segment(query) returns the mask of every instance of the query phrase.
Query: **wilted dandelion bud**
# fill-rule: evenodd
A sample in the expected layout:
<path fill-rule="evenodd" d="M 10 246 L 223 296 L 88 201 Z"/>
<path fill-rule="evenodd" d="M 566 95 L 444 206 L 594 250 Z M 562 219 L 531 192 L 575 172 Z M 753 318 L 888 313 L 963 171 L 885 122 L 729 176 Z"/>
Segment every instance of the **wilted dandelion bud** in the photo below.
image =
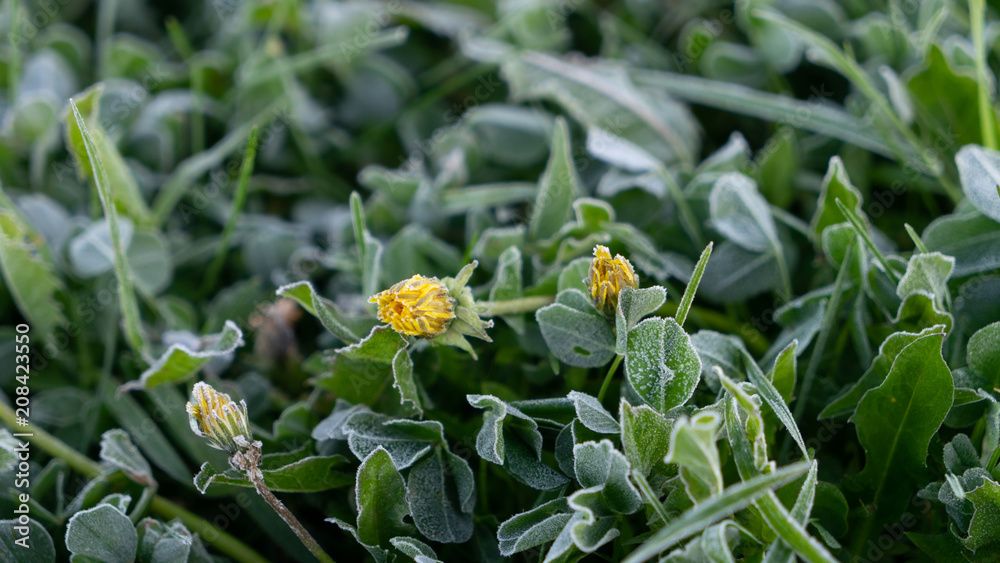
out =
<path fill-rule="evenodd" d="M 638 279 L 630 262 L 621 255 L 616 255 L 613 259 L 608 248 L 598 244 L 594 249 L 594 258 L 591 264 L 587 280 L 587 284 L 594 306 L 610 317 L 614 315 L 617 307 L 619 293 L 625 287 L 630 287 L 634 289 L 638 288 Z"/>
<path fill-rule="evenodd" d="M 424 338 L 432 338 L 445 332 L 449 325 L 455 317 L 455 301 L 444 284 L 436 278 L 428 278 L 418 274 L 394 285 L 390 288 L 371 297 L 369 301 L 378 305 L 378 320 L 389 324 L 397 333 Z"/>
<path fill-rule="evenodd" d="M 245 454 L 251 450 L 259 451 L 259 442 L 254 442 L 252 433 L 249 427 L 247 408 L 244 401 L 234 402 L 228 394 L 218 392 L 207 383 L 199 382 L 193 387 L 191 400 L 186 406 L 192 431 L 198 436 L 207 438 L 210 446 L 227 452 L 232 456 L 239 454 Z"/>

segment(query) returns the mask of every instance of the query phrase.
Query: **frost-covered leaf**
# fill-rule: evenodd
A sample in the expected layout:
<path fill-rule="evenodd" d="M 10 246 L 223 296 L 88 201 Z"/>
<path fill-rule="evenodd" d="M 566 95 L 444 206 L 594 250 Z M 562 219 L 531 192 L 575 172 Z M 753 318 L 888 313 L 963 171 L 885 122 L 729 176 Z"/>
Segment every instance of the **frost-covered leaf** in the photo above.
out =
<path fill-rule="evenodd" d="M 587 488 L 603 485 L 602 494 L 605 502 L 610 509 L 621 514 L 630 514 L 638 510 L 643 505 L 639 493 L 629 480 L 630 465 L 625 456 L 615 449 L 611 441 L 604 439 L 599 442 L 585 442 L 574 447 L 575 469 L 576 479 L 582 487 Z"/>
<path fill-rule="evenodd" d="M 78 512 L 69 520 L 66 532 L 66 547 L 72 553 L 74 558 L 88 558 L 106 563 L 133 563 L 137 552 L 138 542 L 137 533 L 131 521 L 122 511 L 108 504 L 101 504 L 96 507 Z"/>
<path fill-rule="evenodd" d="M 674 319 L 651 318 L 641 322 L 629 333 L 627 351 L 624 362 L 627 377 L 640 396 L 661 413 L 686 403 L 700 380 L 701 362 L 687 335 Z"/>
<path fill-rule="evenodd" d="M 387 547 L 392 538 L 413 533 L 413 526 L 405 522 L 404 518 L 409 514 L 409 507 L 406 500 L 407 490 L 402 477 L 384 448 L 377 448 L 364 460 L 358 470 L 356 485 L 356 499 L 358 511 L 357 529 L 359 541 L 367 545 Z"/>
<path fill-rule="evenodd" d="M 470 395 L 466 398 L 472 406 L 485 409 L 483 425 L 476 439 L 476 447 L 480 457 L 498 465 L 504 465 L 516 479 L 536 489 L 545 490 L 553 489 L 566 483 L 567 479 L 541 462 L 542 446 L 542 437 L 536 421 L 522 412 L 516 407 L 490 395 Z"/>
<path fill-rule="evenodd" d="M 822 190 L 817 207 L 810 224 L 810 234 L 815 245 L 819 248 L 822 238 L 822 234 L 826 227 L 847 221 L 847 219 L 836 205 L 835 200 L 839 199 L 847 208 L 856 211 L 859 216 L 865 216 L 861 208 L 862 196 L 849 179 L 843 161 L 836 155 L 830 159 L 828 168 L 822 184 Z"/>
<path fill-rule="evenodd" d="M 990 479 L 983 479 L 983 485 L 967 493 L 966 497 L 975 509 L 969 527 L 969 536 L 963 539 L 964 546 L 972 550 L 977 551 L 981 548 L 1000 542 L 1000 489 L 1000 485 Z"/>
<path fill-rule="evenodd" d="M 412 358 L 406 349 L 401 349 L 397 351 L 392 363 L 393 381 L 393 387 L 399 392 L 401 404 L 410 408 L 419 415 L 422 416 L 423 412 L 419 391 L 415 377 Z"/>
<path fill-rule="evenodd" d="M 734 243 L 752 252 L 762 253 L 779 246 L 777 228 L 767 202 L 759 192 L 753 180 L 743 174 L 734 172 L 725 174 L 718 179 L 709 195 L 710 215 L 713 227 Z"/>
<path fill-rule="evenodd" d="M 500 256 L 498 260 L 496 277 L 489 295 L 490 302 L 511 300 L 523 297 L 523 279 L 522 275 L 523 265 L 522 254 L 517 246 L 509 246 Z M 525 330 L 524 314 L 512 314 L 502 316 L 505 322 L 519 334 L 523 334 Z"/>
<path fill-rule="evenodd" d="M 56 550 L 51 536 L 44 526 L 34 519 L 29 517 L 27 526 L 27 537 L 21 532 L 24 530 L 14 530 L 15 526 L 20 527 L 24 524 L 15 519 L 5 520 L 0 520 L 0 557 L 5 561 L 16 561 L 20 563 L 56 563 Z M 14 543 L 19 539 L 21 543 Z"/>
<path fill-rule="evenodd" d="M 606 319 L 597 312 L 590 304 L 589 299 L 578 290 L 571 289 L 561 292 L 557 302 L 539 309 L 536 313 L 536 318 L 546 343 L 553 354 L 561 361 L 569 365 L 579 367 L 598 367 L 606 364 L 615 355 L 615 337 Z"/>
<path fill-rule="evenodd" d="M 685 107 L 657 91 L 636 86 L 623 68 L 607 65 L 580 64 L 538 52 L 524 51 L 517 52 L 498 43 L 482 39 L 466 41 L 463 49 L 468 57 L 500 63 L 514 98 L 520 100 L 550 99 L 562 106 L 578 121 L 588 126 L 608 130 L 638 146 L 664 162 L 691 162 L 698 149 L 700 137 L 696 125 Z"/>
<path fill-rule="evenodd" d="M 136 525 L 138 536 L 137 563 L 166 563 L 178 561 L 191 561 L 190 556 L 194 542 L 194 538 L 189 530 L 179 520 L 166 524 L 152 518 L 147 517 Z"/>
<path fill-rule="evenodd" d="M 0 264 L 7 288 L 24 317 L 30 322 L 33 329 L 41 334 L 43 339 L 49 340 L 57 327 L 67 323 L 61 304 L 56 299 L 56 294 L 63 290 L 63 283 L 54 275 L 55 267 L 45 241 L 22 217 L 6 194 L 0 188 Z"/>
<path fill-rule="evenodd" d="M 580 184 L 571 152 L 568 126 L 563 118 L 557 118 L 552 139 L 552 145 L 549 162 L 544 173 L 540 179 L 538 192 L 529 223 L 529 234 L 532 240 L 545 240 L 555 234 L 571 216 L 571 205 L 581 191 Z"/>
<path fill-rule="evenodd" d="M 91 159 L 98 159 L 106 170 L 109 183 L 111 199 L 119 212 L 129 217 L 139 225 L 151 224 L 152 218 L 149 207 L 143 198 L 138 183 L 109 134 L 103 128 L 99 113 L 100 101 L 105 88 L 104 83 L 99 83 L 73 99 L 93 139 L 95 155 L 88 155 L 86 136 L 71 107 L 66 109 L 63 119 L 66 124 L 66 144 L 77 165 L 79 179 L 91 180 L 97 177 L 93 170 L 96 166 Z"/>
<path fill-rule="evenodd" d="M 897 289 L 897 295 L 904 300 L 910 295 L 918 291 L 926 291 L 935 297 L 935 302 L 942 308 L 948 291 L 947 283 L 953 271 L 955 262 L 954 258 L 934 252 L 914 255 L 909 261 L 906 271 L 900 279 Z"/>
<path fill-rule="evenodd" d="M 319 295 L 310 282 L 304 281 L 280 287 L 276 292 L 277 295 L 291 299 L 300 305 L 308 312 L 318 318 L 326 329 L 346 343 L 353 344 L 362 340 L 375 324 L 374 320 L 351 318 L 343 312 L 336 305 Z"/>
<path fill-rule="evenodd" d="M 522 513 L 516 515 L 503 522 L 500 526 L 497 533 L 501 555 L 507 556 L 550 542 L 558 536 L 572 516 L 565 497 L 560 497 Z"/>
<path fill-rule="evenodd" d="M 965 195 L 980 212 L 994 221 L 1000 222 L 1000 195 L 997 190 L 997 185 L 1000 185 L 1000 152 L 978 145 L 966 145 L 955 155 L 955 161 L 958 168 L 961 184 Z"/>
<path fill-rule="evenodd" d="M 654 286 L 649 288 L 635 289 L 628 287 L 622 288 L 618 296 L 618 302 L 615 319 L 616 346 L 615 350 L 617 354 L 624 354 L 627 349 L 627 342 L 628 334 L 638 323 L 644 317 L 657 311 L 666 300 L 666 289 L 660 286 Z"/>
<path fill-rule="evenodd" d="M 615 419 L 601 404 L 595 397 L 587 394 L 575 391 L 570 391 L 568 397 L 573 403 L 578 419 L 585 427 L 595 432 L 605 434 L 618 434 L 620 430 L 619 424 Z"/>
<path fill-rule="evenodd" d="M 1000 321 L 989 325 L 979 330 L 969 338 L 966 357 L 970 368 L 983 377 L 989 382 L 989 388 L 1000 387 Z"/>
<path fill-rule="evenodd" d="M 458 456 L 438 450 L 413 466 L 407 479 L 407 497 L 412 517 L 418 530 L 430 540 L 443 543 L 464 543 L 471 537 L 473 530 L 472 510 L 474 505 L 474 476 L 466 461 Z"/>
<path fill-rule="evenodd" d="M 365 459 L 377 448 L 382 447 L 388 452 L 398 470 L 412 466 L 419 458 L 430 452 L 435 445 L 443 443 L 443 426 L 438 421 L 414 421 L 402 419 L 393 419 L 385 415 L 372 412 L 359 412 L 350 417 L 343 427 L 343 431 L 347 436 L 350 449 L 358 459 Z"/>
<path fill-rule="evenodd" d="M 127 433 L 119 429 L 113 429 L 104 433 L 101 438 L 100 458 L 121 470 L 131 479 L 139 484 L 155 486 L 156 482 L 152 475 L 152 471 L 148 463 L 130 439 Z"/>
<path fill-rule="evenodd" d="M 980 213 L 974 211 L 969 213 L 946 215 L 937 218 L 923 231 L 922 238 L 927 248 L 955 258 L 954 277 L 963 277 L 1000 268 L 1000 223 Z"/>
<path fill-rule="evenodd" d="M 128 382 L 122 386 L 122 390 L 143 389 L 151 389 L 164 384 L 182 382 L 192 377 L 203 367 L 215 358 L 224 357 L 231 354 L 238 348 L 244 345 L 243 333 L 234 322 L 227 320 L 222 332 L 200 338 L 197 350 L 181 343 L 172 345 L 161 355 L 159 359 L 143 372 L 138 380 Z"/>
<path fill-rule="evenodd" d="M 670 434 L 670 445 L 665 461 L 669 463 L 677 463 L 680 467 L 680 474 L 689 495 L 696 503 L 704 501 L 716 495 L 722 490 L 724 485 L 716 439 L 721 420 L 718 414 L 712 411 L 703 411 L 691 418 L 683 417 L 676 421 Z"/>
<path fill-rule="evenodd" d="M 437 556 L 431 547 L 424 543 L 411 537 L 400 536 L 391 539 L 390 544 L 409 558 L 414 559 L 414 563 L 442 563 Z"/>
<path fill-rule="evenodd" d="M 624 453 L 632 468 L 647 476 L 655 467 L 664 465 L 664 459 L 668 453 L 673 422 L 647 405 L 633 406 L 623 399 L 620 403 L 621 439 Z"/>
<path fill-rule="evenodd" d="M 262 472 L 266 485 L 275 492 L 315 492 L 348 486 L 354 482 L 354 476 L 346 469 L 350 463 L 348 459 L 341 455 L 323 456 L 310 455 L 285 461 L 281 453 L 264 456 L 265 467 Z M 210 484 L 221 484 L 252 488 L 254 485 L 243 475 L 231 469 L 220 471 L 209 462 L 205 462 L 194 479 L 195 487 L 204 494 Z"/>

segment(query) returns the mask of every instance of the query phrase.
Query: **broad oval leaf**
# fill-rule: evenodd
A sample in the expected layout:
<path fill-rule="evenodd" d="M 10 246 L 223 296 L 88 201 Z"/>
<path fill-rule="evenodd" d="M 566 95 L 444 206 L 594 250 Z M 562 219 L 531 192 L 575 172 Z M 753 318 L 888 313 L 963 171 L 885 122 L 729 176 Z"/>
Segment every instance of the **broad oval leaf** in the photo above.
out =
<path fill-rule="evenodd" d="M 673 408 L 685 404 L 693 394 L 701 375 L 701 361 L 688 336 L 674 319 L 651 318 L 641 322 L 629 333 L 627 349 L 624 362 L 627 377 L 640 396 L 658 411 L 664 413 Z"/>

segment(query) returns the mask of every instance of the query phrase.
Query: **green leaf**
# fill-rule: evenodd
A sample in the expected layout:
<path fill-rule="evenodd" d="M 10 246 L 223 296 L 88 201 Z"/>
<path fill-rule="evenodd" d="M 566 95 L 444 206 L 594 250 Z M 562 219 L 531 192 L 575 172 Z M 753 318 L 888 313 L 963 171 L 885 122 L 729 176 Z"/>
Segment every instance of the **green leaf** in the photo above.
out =
<path fill-rule="evenodd" d="M 716 182 L 709 195 L 709 211 L 713 227 L 734 243 L 752 252 L 766 252 L 779 247 L 777 228 L 766 200 L 760 194 L 754 181 L 741 173 L 733 172 L 722 175 Z"/>
<path fill-rule="evenodd" d="M 1000 225 L 995 220 L 976 212 L 942 216 L 933 221 L 923 232 L 922 238 L 927 248 L 955 258 L 955 270 L 953 275 L 960 278 L 971 274 L 989 271 L 1000 268 Z"/>
<path fill-rule="evenodd" d="M 576 479 L 584 489 L 603 485 L 601 493 L 607 506 L 613 511 L 622 514 L 630 514 L 638 510 L 643 505 L 639 493 L 629 480 L 629 463 L 625 456 L 616 450 L 610 440 L 604 439 L 599 442 L 590 441 L 575 445 L 574 452 Z"/>
<path fill-rule="evenodd" d="M 581 191 L 580 182 L 572 158 L 568 127 L 564 119 L 558 118 L 553 132 L 551 154 L 545 171 L 540 179 L 538 192 L 529 223 L 529 236 L 535 241 L 546 240 L 559 231 L 571 216 L 571 205 Z"/>
<path fill-rule="evenodd" d="M 981 329 L 972 335 L 968 341 L 966 358 L 970 368 L 989 382 L 989 389 L 1000 387 L 1000 322 L 995 322 Z"/>
<path fill-rule="evenodd" d="M 937 333 L 922 336 L 903 348 L 896 358 L 883 383 L 865 394 L 850 420 L 856 425 L 859 439 L 866 452 L 866 465 L 857 478 L 873 500 L 876 509 L 870 517 L 877 526 L 896 518 L 909 501 L 913 490 L 919 487 L 923 479 L 928 447 L 931 439 L 941 425 L 951 406 L 953 393 L 952 376 L 940 353 L 944 334 Z"/>
<path fill-rule="evenodd" d="M 356 489 L 356 500 L 358 509 L 357 526 L 359 540 L 367 545 L 387 547 L 393 537 L 413 534 L 415 529 L 403 519 L 411 512 L 407 503 L 407 490 L 402 477 L 394 465 L 387 451 L 378 447 L 364 460 L 358 470 Z"/>
<path fill-rule="evenodd" d="M 138 540 L 137 533 L 132 523 L 125 514 L 109 504 L 102 504 L 93 508 L 76 513 L 69 521 L 66 533 L 66 547 L 73 555 L 73 560 L 89 558 L 106 563 L 133 563 L 137 552 Z"/>
<path fill-rule="evenodd" d="M 496 301 L 513 300 L 524 296 L 522 275 L 523 265 L 522 255 L 517 245 L 511 245 L 499 257 L 496 272 L 496 277 L 490 290 L 489 299 L 491 304 Z M 506 323 L 519 334 L 525 334 L 525 320 L 523 314 L 512 314 L 501 316 Z"/>
<path fill-rule="evenodd" d="M 627 349 L 627 338 L 628 334 L 642 318 L 657 311 L 666 299 L 666 289 L 660 286 L 654 286 L 649 288 L 635 289 L 628 287 L 622 288 L 618 296 L 618 301 L 615 319 L 616 354 L 624 354 Z"/>
<path fill-rule="evenodd" d="M 828 169 L 823 179 L 821 191 L 817 207 L 810 224 L 811 237 L 816 247 L 820 248 L 823 231 L 829 226 L 845 222 L 848 220 L 835 203 L 838 198 L 847 207 L 856 211 L 859 216 L 864 217 L 861 207 L 862 197 L 859 191 L 852 184 L 842 161 L 837 155 L 830 159 Z"/>
<path fill-rule="evenodd" d="M 265 468 L 262 472 L 265 482 L 270 489 L 276 492 L 318 492 L 348 486 L 354 482 L 354 476 L 344 470 L 349 463 L 348 459 L 341 455 L 330 456 L 306 456 L 276 467 Z M 231 485 L 251 488 L 255 486 L 241 474 L 232 470 L 220 471 L 206 461 L 194 479 L 194 485 L 203 494 L 211 484 Z M 264 463 L 269 463 L 269 458 L 279 459 L 283 454 L 264 455 Z"/>
<path fill-rule="evenodd" d="M 0 520 L 0 558 L 6 561 L 15 561 L 19 563 L 56 563 L 56 553 L 53 541 L 47 529 L 33 518 L 29 518 L 27 526 L 27 537 L 21 532 L 24 530 L 17 530 L 13 528 L 23 526 L 17 519 Z M 23 540 L 19 543 L 15 543 L 19 540 Z"/>
<path fill-rule="evenodd" d="M 657 412 L 648 405 L 633 406 L 623 399 L 620 403 L 621 439 L 624 453 L 632 468 L 647 476 L 657 467 L 664 468 L 664 459 L 668 453 L 673 422 Z"/>
<path fill-rule="evenodd" d="M 148 463 L 130 439 L 127 433 L 119 429 L 112 429 L 102 434 L 101 441 L 100 459 L 110 463 L 124 473 L 131 479 L 139 484 L 156 486 L 156 482 L 152 475 L 152 471 Z"/>
<path fill-rule="evenodd" d="M 557 302 L 537 310 L 536 319 L 549 350 L 561 361 L 572 366 L 589 368 L 603 366 L 615 355 L 615 337 L 606 319 L 597 312 L 590 304 L 590 300 L 579 290 L 571 289 L 558 294 Z"/>
<path fill-rule="evenodd" d="M 976 145 L 966 145 L 955 155 L 955 161 L 959 171 L 960 180 L 964 194 L 972 203 L 979 212 L 995 221 L 1000 222 L 1000 195 L 997 191 L 997 185 L 1000 185 L 1000 152 L 984 147 Z"/>
<path fill-rule="evenodd" d="M 276 291 L 276 295 L 292 299 L 307 311 L 319 319 L 325 328 L 347 344 L 354 344 L 360 342 L 365 334 L 369 332 L 375 323 L 366 319 L 357 319 L 347 316 L 333 303 L 318 294 L 311 282 L 303 281 L 282 286 Z"/>
<path fill-rule="evenodd" d="M 67 113 L 67 134 L 71 139 L 78 134 L 85 152 L 77 148 L 75 153 L 83 170 L 83 157 L 84 153 L 109 226 L 114 254 L 114 271 L 119 284 L 118 292 L 120 307 L 124 319 L 125 335 L 131 349 L 145 358 L 147 354 L 144 329 L 142 325 L 133 285 L 132 272 L 127 261 L 126 249 L 121 237 L 118 215 L 118 202 L 113 186 L 125 181 L 116 176 L 114 185 L 105 168 L 104 159 L 107 155 L 96 146 L 88 127 L 75 103 L 71 98 L 69 105 L 75 120 L 70 120 Z M 101 135 L 102 142 L 107 142 L 107 135 Z M 114 173 L 116 165 L 112 158 L 111 166 Z M 137 217 L 136 222 L 143 223 L 142 217 Z M 97 104 L 90 97 L 85 99 Z"/>
<path fill-rule="evenodd" d="M 716 438 L 721 420 L 718 414 L 713 411 L 704 411 L 698 413 L 691 418 L 683 417 L 676 421 L 671 432 L 668 452 L 664 462 L 680 465 L 680 475 L 690 498 L 697 503 L 705 501 L 721 492 L 724 486 L 718 450 L 716 444 Z"/>
<path fill-rule="evenodd" d="M 473 529 L 472 510 L 474 503 L 474 476 L 466 461 L 448 452 L 438 451 L 412 466 L 407 479 L 407 497 L 411 514 L 418 530 L 430 540 L 443 543 L 465 543 L 472 535 Z M 454 487 L 448 481 L 447 476 L 454 477 Z"/>
<path fill-rule="evenodd" d="M 122 428 L 124 428 L 136 443 L 147 459 L 177 481 L 187 483 L 191 477 L 191 473 L 187 465 L 161 430 L 161 426 L 149 414 L 133 397 L 126 393 L 117 394 L 113 387 L 109 386 L 102 397 L 103 404 Z"/>
<path fill-rule="evenodd" d="M 776 123 L 785 123 L 791 114 L 803 117 L 795 120 L 795 126 L 840 140 L 890 158 L 895 154 L 893 148 L 883 140 L 881 132 L 874 126 L 838 107 L 824 104 L 820 106 L 812 102 L 756 90 L 734 83 L 678 73 L 653 70 L 636 70 L 631 73 L 637 84 L 659 89 L 667 94 L 692 103 L 759 118 Z"/>
<path fill-rule="evenodd" d="M 604 486 L 599 485 L 578 490 L 567 498 L 569 507 L 575 512 L 546 554 L 545 562 L 561 561 L 571 557 L 574 549 L 587 553 L 591 553 L 620 535 L 620 531 L 615 528 L 617 517 L 605 506 L 603 494 Z"/>
<path fill-rule="evenodd" d="M 572 390 L 567 396 L 573 403 L 577 417 L 581 424 L 588 429 L 601 434 L 619 434 L 620 427 L 617 421 L 601 404 L 594 396 Z"/>
<path fill-rule="evenodd" d="M 392 363 L 393 381 L 393 387 L 399 392 L 401 404 L 410 408 L 419 416 L 422 416 L 424 411 L 421 403 L 420 394 L 414 374 L 413 362 L 407 349 L 401 349 L 397 351 Z"/>
<path fill-rule="evenodd" d="M 364 459 L 379 447 L 386 449 L 397 468 L 401 470 L 411 466 L 419 459 L 432 450 L 435 445 L 443 443 L 443 427 L 439 421 L 414 421 L 402 419 L 394 419 L 382 414 L 361 411 L 351 415 L 344 425 L 343 431 L 347 436 L 349 447 L 358 459 Z"/>
<path fill-rule="evenodd" d="M 674 319 L 651 318 L 641 322 L 628 334 L 627 352 L 624 363 L 627 377 L 640 396 L 663 414 L 673 408 L 685 404 L 692 395 L 700 379 L 701 361 L 688 336 Z"/>
<path fill-rule="evenodd" d="M 879 386 L 884 382 L 893 364 L 902 350 L 920 338 L 925 336 L 942 332 L 943 326 L 936 326 L 924 330 L 919 333 L 899 332 L 894 333 L 884 340 L 880 346 L 879 353 L 865 372 L 852 387 L 836 398 L 820 412 L 820 418 L 831 418 L 853 413 L 857 405 L 869 390 Z"/>
<path fill-rule="evenodd" d="M 542 463 L 542 437 L 536 421 L 522 412 L 518 408 L 490 395 L 468 395 L 467 399 L 472 406 L 485 409 L 483 425 L 476 439 L 476 448 L 480 457 L 498 465 L 504 465 L 513 477 L 531 487 L 540 490 L 553 489 L 567 483 L 566 478 Z"/>
<path fill-rule="evenodd" d="M 911 73 L 906 85 L 911 99 L 916 107 L 916 116 L 933 134 L 935 143 L 948 143 L 958 147 L 970 143 L 985 144 L 981 134 L 978 101 L 978 87 L 972 70 L 950 64 L 940 46 L 933 43 L 920 66 Z M 997 116 L 991 111 L 992 117 L 982 116 L 986 119 L 992 119 L 995 130 Z"/>
<path fill-rule="evenodd" d="M 785 401 L 772 382 L 762 371 L 748 351 L 741 340 L 733 336 L 702 330 L 691 339 L 698 345 L 699 356 L 705 357 L 705 365 L 718 365 L 726 374 L 745 374 L 746 378 L 752 383 L 761 397 L 771 409 L 798 445 L 803 456 L 808 456 L 805 444 L 794 418 Z"/>
<path fill-rule="evenodd" d="M 199 349 L 195 350 L 184 344 L 173 344 L 148 368 L 143 372 L 138 380 L 127 382 L 119 389 L 123 391 L 139 389 L 148 390 L 164 384 L 178 383 L 189 379 L 195 375 L 213 359 L 231 354 L 238 348 L 244 346 L 243 333 L 233 321 L 227 320 L 221 333 L 201 337 Z"/>
<path fill-rule="evenodd" d="M 146 517 L 136 525 L 138 536 L 137 563 L 168 563 L 189 561 L 194 539 L 190 531 L 180 521 L 174 521 L 168 524 Z"/>
<path fill-rule="evenodd" d="M 762 496 L 798 478 L 808 471 L 810 463 L 803 461 L 748 480 L 725 489 L 722 493 L 707 500 L 686 511 L 668 525 L 658 531 L 641 546 L 624 559 L 622 563 L 641 563 L 672 547 L 684 539 L 725 518 L 729 515 L 744 508 Z"/>
<path fill-rule="evenodd" d="M 793 340 L 790 344 L 783 349 L 778 355 L 771 370 L 766 377 L 771 381 L 783 400 L 786 404 L 790 402 L 795 389 L 796 381 L 798 340 Z"/>
<path fill-rule="evenodd" d="M 969 535 L 962 540 L 965 546 L 973 551 L 977 551 L 984 547 L 989 546 L 996 548 L 996 544 L 1000 541 L 1000 500 L 1000 485 L 990 479 L 984 479 L 982 485 L 974 490 L 966 493 L 966 498 L 973 504 L 975 511 L 969 526 Z"/>
<path fill-rule="evenodd" d="M 111 136 L 102 127 L 98 110 L 104 89 L 104 83 L 98 83 L 73 99 L 63 118 L 66 124 L 66 145 L 78 166 L 78 175 L 81 180 L 92 179 L 97 190 L 105 190 L 118 212 L 130 217 L 137 225 L 148 225 L 153 222 L 150 210 L 141 193 L 138 183 L 114 143 Z M 101 162 L 106 171 L 107 179 L 102 180 L 94 160 Z"/>
<path fill-rule="evenodd" d="M 0 264 L 7 287 L 19 309 L 34 331 L 38 332 L 44 340 L 49 341 L 57 327 L 65 325 L 67 321 L 60 303 L 56 298 L 56 294 L 64 290 L 63 284 L 54 273 L 55 267 L 45 241 L 23 218 L 7 195 L 0 187 Z"/>
<path fill-rule="evenodd" d="M 464 43 L 463 52 L 474 59 L 500 63 L 513 98 L 517 100 L 550 100 L 560 105 L 578 121 L 588 126 L 611 131 L 667 163 L 672 162 L 692 163 L 698 151 L 700 136 L 688 110 L 665 96 L 661 88 L 636 86 L 624 69 L 614 66 L 585 65 L 533 51 L 516 51 L 499 43 L 479 38 Z"/>
<path fill-rule="evenodd" d="M 950 301 L 947 285 L 948 280 L 951 276 L 954 269 L 955 259 L 936 252 L 915 254 L 908 262 L 906 271 L 900 280 L 897 289 L 897 295 L 904 300 L 910 295 L 921 290 L 933 295 L 938 306 L 943 308 L 945 303 Z"/>
<path fill-rule="evenodd" d="M 560 533 L 573 515 L 564 496 L 545 503 L 525 512 L 516 515 L 503 522 L 498 529 L 497 535 L 501 555 L 508 557 L 512 554 L 545 544 L 555 539 Z"/>
<path fill-rule="evenodd" d="M 415 563 L 443 563 L 437 557 L 432 548 L 426 544 L 420 541 L 410 537 L 398 537 L 390 539 L 390 544 L 405 555 L 413 559 Z"/>

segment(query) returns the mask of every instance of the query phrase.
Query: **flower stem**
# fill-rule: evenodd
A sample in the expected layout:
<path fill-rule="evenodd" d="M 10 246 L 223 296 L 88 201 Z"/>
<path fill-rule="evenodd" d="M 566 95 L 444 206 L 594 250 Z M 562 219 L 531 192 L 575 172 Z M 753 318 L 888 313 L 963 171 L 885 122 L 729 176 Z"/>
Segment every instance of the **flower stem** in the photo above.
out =
<path fill-rule="evenodd" d="M 334 563 L 333 559 L 326 553 L 318 543 L 284 504 L 271 491 L 264 482 L 263 474 L 258 466 L 246 471 L 247 478 L 253 483 L 258 494 L 266 501 L 294 532 L 309 551 L 322 563 Z"/>
<path fill-rule="evenodd" d="M 501 301 L 481 301 L 476 303 L 477 314 L 482 317 L 490 317 L 509 314 L 532 312 L 553 302 L 555 298 L 550 295 L 544 295 L 540 296 L 534 296 L 524 297 L 517 299 Z"/>
<path fill-rule="evenodd" d="M 153 497 L 150 507 L 153 512 L 165 519 L 179 518 L 190 531 L 199 534 L 204 541 L 235 560 L 245 563 L 266 563 L 268 562 L 251 548 L 225 532 L 220 530 L 210 522 L 158 495 Z M 21 432 L 33 434 L 29 441 L 51 456 L 63 460 L 73 470 L 89 478 L 97 477 L 102 471 L 99 464 L 66 444 L 44 430 L 30 423 L 25 426 L 17 425 L 15 413 L 5 401 L 0 401 L 0 420 L 10 429 L 16 428 Z"/>
<path fill-rule="evenodd" d="M 610 368 L 603 382 L 597 397 L 598 402 L 602 402 L 613 378 L 613 376 L 624 356 L 623 354 L 618 354 Z"/>

